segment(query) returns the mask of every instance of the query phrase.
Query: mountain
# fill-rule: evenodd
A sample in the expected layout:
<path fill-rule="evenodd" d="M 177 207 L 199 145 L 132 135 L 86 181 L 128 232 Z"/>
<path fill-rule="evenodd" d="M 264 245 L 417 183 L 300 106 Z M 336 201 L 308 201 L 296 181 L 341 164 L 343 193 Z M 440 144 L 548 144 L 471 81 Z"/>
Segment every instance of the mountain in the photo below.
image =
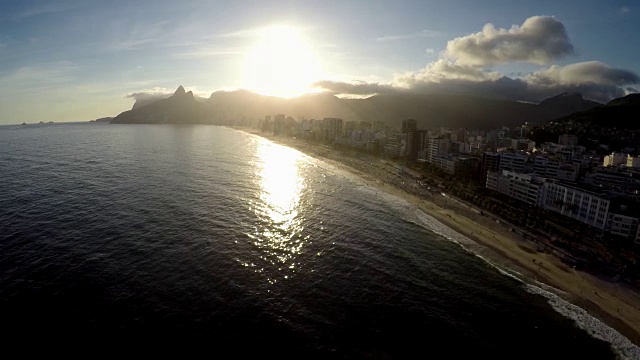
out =
<path fill-rule="evenodd" d="M 633 93 L 635 94 L 630 94 L 624 97 L 615 99 L 610 101 L 607 105 L 608 106 L 640 106 L 640 93 Z"/>
<path fill-rule="evenodd" d="M 549 121 L 542 126 L 543 131 L 538 131 L 538 135 L 543 133 L 547 137 L 556 137 L 562 134 L 571 134 L 579 136 L 580 144 L 592 148 L 599 148 L 600 143 L 608 145 L 610 150 L 618 150 L 629 147 L 636 148 L 640 142 L 640 94 L 631 94 L 624 97 L 615 99 L 604 105 L 598 106 L 585 111 L 578 112 Z"/>
<path fill-rule="evenodd" d="M 387 95 L 378 95 L 363 99 L 342 99 L 326 93 L 310 94 L 291 99 L 285 99 L 260 95 L 246 91 L 214 92 L 206 104 L 212 120 L 217 123 L 228 123 L 243 118 L 260 119 L 267 115 L 282 113 L 296 118 L 300 117 L 311 118 L 336 117 L 346 120 L 365 121 L 383 121 L 393 127 L 399 127 L 403 119 L 412 118 L 417 119 L 419 128 L 442 126 L 489 129 L 501 126 L 517 127 L 527 121 L 531 123 L 540 123 L 568 114 L 576 109 L 588 109 L 598 104 L 583 99 L 578 93 L 576 97 L 560 97 L 539 105 L 506 100 L 489 99 L 464 95 L 409 94 Z M 571 100 L 571 104 L 562 107 L 564 99 Z"/>
<path fill-rule="evenodd" d="M 538 106 L 551 114 L 571 114 L 577 112 L 584 111 L 603 105 L 599 103 L 584 99 L 580 93 L 566 93 L 566 92 L 544 100 L 538 104 Z"/>
<path fill-rule="evenodd" d="M 586 125 L 595 125 L 610 128 L 616 128 L 633 130 L 640 129 L 640 94 L 631 94 L 624 97 L 615 99 L 603 106 L 595 107 L 586 111 L 577 112 L 554 120 L 553 123 L 572 123 Z"/>
<path fill-rule="evenodd" d="M 142 93 L 137 96 L 132 109 L 136 109 L 160 100 L 168 98 L 172 95 L 170 94 L 146 94 Z M 207 99 L 197 96 L 193 95 L 195 99 L 200 102 L 203 102 Z"/>
<path fill-rule="evenodd" d="M 346 120 L 353 118 L 355 114 L 348 109 L 344 101 L 332 95 L 324 93 L 318 94 L 309 94 L 290 99 L 261 95 L 244 90 L 227 92 L 222 91 L 214 92 L 205 104 L 213 120 L 218 123 L 230 123 L 242 118 L 257 119 L 263 119 L 265 115 L 284 114 L 297 118 L 301 117 L 310 118 L 340 117 Z"/>
<path fill-rule="evenodd" d="M 206 121 L 207 115 L 203 104 L 195 100 L 192 91 L 186 92 L 181 85 L 172 96 L 121 113 L 110 122 L 114 124 L 133 123 L 144 124 L 167 123 L 202 123 Z"/>
<path fill-rule="evenodd" d="M 489 129 L 502 126 L 517 127 L 525 122 L 540 123 L 566 115 L 572 112 L 590 108 L 598 104 L 583 99 L 580 94 L 562 94 L 544 101 L 538 105 L 508 100 L 489 99 L 478 96 L 442 94 L 406 94 L 378 95 L 363 99 L 353 99 L 339 98 L 328 93 L 309 94 L 289 99 L 260 95 L 244 90 L 215 92 L 201 104 L 192 99 L 189 103 L 203 105 L 194 111 L 198 116 L 188 116 L 183 119 L 174 116 L 167 122 L 197 122 L 217 124 L 235 124 L 242 121 L 262 119 L 267 115 L 283 114 L 297 118 L 312 118 L 337 117 L 345 120 L 366 121 L 382 121 L 393 127 L 399 127 L 403 119 L 411 118 L 416 119 L 420 128 L 444 126 L 449 127 L 464 127 L 478 129 Z M 180 98 L 184 96 L 184 89 L 179 88 L 174 96 L 137 107 L 118 116 L 114 122 L 142 122 L 147 123 L 162 122 L 165 112 L 166 102 L 175 102 L 176 97 Z"/>

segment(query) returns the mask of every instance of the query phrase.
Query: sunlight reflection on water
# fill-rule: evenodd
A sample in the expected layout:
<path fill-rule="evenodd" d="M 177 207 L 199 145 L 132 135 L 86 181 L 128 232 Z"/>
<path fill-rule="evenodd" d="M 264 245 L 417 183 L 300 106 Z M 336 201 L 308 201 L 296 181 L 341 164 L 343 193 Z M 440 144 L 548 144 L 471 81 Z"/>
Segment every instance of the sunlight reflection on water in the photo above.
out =
<path fill-rule="evenodd" d="M 254 209 L 259 223 L 254 234 L 248 234 L 252 239 L 254 245 L 264 253 L 260 257 L 279 271 L 295 272 L 296 266 L 295 257 L 301 252 L 309 237 L 302 234 L 304 229 L 301 205 L 301 197 L 306 184 L 300 170 L 305 163 L 304 155 L 292 149 L 276 144 L 265 141 L 260 141 L 257 148 L 258 161 L 256 165 L 256 173 L 260 189 L 260 201 Z M 272 284 L 277 279 L 268 279 Z M 285 280 L 289 274 L 284 274 Z"/>

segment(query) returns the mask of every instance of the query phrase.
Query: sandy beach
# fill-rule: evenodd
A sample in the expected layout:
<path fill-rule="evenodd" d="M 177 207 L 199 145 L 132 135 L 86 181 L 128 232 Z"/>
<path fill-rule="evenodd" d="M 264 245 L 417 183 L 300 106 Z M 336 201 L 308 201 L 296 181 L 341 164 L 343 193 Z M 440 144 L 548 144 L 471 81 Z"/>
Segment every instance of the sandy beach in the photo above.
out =
<path fill-rule="evenodd" d="M 538 250 L 534 244 L 511 231 L 509 227 L 459 201 L 441 193 L 425 193 L 421 196 L 408 188 L 413 185 L 395 175 L 398 171 L 392 162 L 364 154 L 356 156 L 329 147 L 290 138 L 269 136 L 256 130 L 242 128 L 237 130 L 249 132 L 296 149 L 310 156 L 326 161 L 339 168 L 359 176 L 369 185 L 383 190 L 406 200 L 448 227 L 472 240 L 479 245 L 473 251 L 497 266 L 517 270 L 516 277 L 526 283 L 547 288 L 560 297 L 585 310 L 592 316 L 616 330 L 635 344 L 640 345 L 640 292 L 622 283 L 573 269 L 560 261 L 556 256 Z"/>

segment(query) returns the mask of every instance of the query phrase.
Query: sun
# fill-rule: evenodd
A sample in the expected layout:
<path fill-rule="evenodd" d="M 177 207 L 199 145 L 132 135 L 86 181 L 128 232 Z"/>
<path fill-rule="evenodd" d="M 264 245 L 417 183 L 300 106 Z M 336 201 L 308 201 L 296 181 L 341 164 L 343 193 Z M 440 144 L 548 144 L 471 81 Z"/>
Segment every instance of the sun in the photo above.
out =
<path fill-rule="evenodd" d="M 249 50 L 245 59 L 243 73 L 244 77 L 243 86 L 248 89 L 264 95 L 290 98 L 314 91 L 311 87 L 312 83 L 318 79 L 319 63 L 307 39 L 303 37 L 300 30 L 294 26 L 270 26 L 260 30 L 257 42 Z"/>

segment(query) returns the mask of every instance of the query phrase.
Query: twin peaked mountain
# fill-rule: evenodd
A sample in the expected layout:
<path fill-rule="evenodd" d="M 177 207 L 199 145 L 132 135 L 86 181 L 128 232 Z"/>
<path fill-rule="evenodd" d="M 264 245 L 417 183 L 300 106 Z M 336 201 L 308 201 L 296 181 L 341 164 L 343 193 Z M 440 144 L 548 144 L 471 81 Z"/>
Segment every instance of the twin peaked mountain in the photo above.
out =
<path fill-rule="evenodd" d="M 196 123 L 205 123 L 207 116 L 205 105 L 196 101 L 192 92 L 185 92 L 184 88 L 180 86 L 173 95 L 167 98 L 146 103 L 142 105 L 136 104 L 131 110 L 123 112 L 113 119 L 110 123 L 128 123 L 147 124 L 170 123 L 180 124 L 181 123 L 191 124 Z"/>
<path fill-rule="evenodd" d="M 111 123 L 128 123 L 151 124 L 163 123 L 178 124 L 206 124 L 229 125 L 245 123 L 249 120 L 260 119 L 267 115 L 282 113 L 296 118 L 300 117 L 311 118 L 337 117 L 345 120 L 366 121 L 383 121 L 393 127 L 397 126 L 405 119 L 410 118 L 417 119 L 419 127 L 464 127 L 480 129 L 487 129 L 503 126 L 513 127 L 522 125 L 525 121 L 539 123 L 558 118 L 579 111 L 587 110 L 601 104 L 583 99 L 579 94 L 562 94 L 544 101 L 539 104 L 524 103 L 510 100 L 501 100 L 462 95 L 426 94 L 422 95 L 412 94 L 378 95 L 363 99 L 342 99 L 326 93 L 304 95 L 297 98 L 286 99 L 261 95 L 242 90 L 227 92 L 221 91 L 215 92 L 207 99 L 196 99 L 191 91 L 187 92 L 181 85 L 172 96 L 160 100 L 150 101 L 138 101 L 131 110 L 119 114 Z"/>

